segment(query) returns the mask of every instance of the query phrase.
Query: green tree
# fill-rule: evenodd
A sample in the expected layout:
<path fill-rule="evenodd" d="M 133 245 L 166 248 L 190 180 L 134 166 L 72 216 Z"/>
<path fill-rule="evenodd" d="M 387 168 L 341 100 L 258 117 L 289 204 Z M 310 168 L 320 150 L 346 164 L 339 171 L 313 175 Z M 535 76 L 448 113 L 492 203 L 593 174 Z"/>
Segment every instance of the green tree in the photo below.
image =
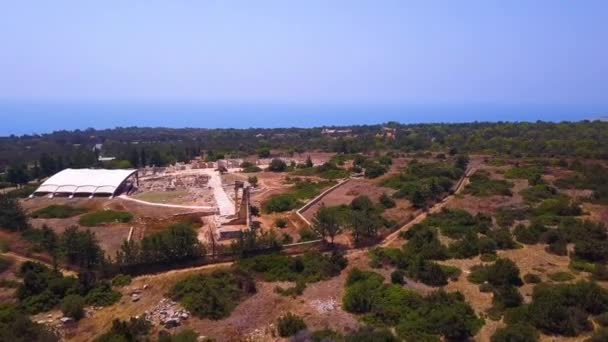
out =
<path fill-rule="evenodd" d="M 269 171 L 276 172 L 283 172 L 287 170 L 287 165 L 283 160 L 276 158 L 272 160 L 268 168 Z"/>
<path fill-rule="evenodd" d="M 312 221 L 312 229 L 320 236 L 324 239 L 329 237 L 331 245 L 333 244 L 335 236 L 339 234 L 343 229 L 340 221 L 334 211 L 326 207 L 322 204 L 321 208 L 317 212 L 314 217 Z"/>
<path fill-rule="evenodd" d="M 308 155 L 306 160 L 305 162 L 305 166 L 308 168 L 310 168 L 314 166 L 314 165 L 310 156 L 311 155 Z"/>
<path fill-rule="evenodd" d="M 6 194 L 0 194 L 0 228 L 7 229 L 13 231 L 22 231 L 28 229 L 29 225 L 27 221 L 27 218 L 17 199 L 13 197 Z"/>

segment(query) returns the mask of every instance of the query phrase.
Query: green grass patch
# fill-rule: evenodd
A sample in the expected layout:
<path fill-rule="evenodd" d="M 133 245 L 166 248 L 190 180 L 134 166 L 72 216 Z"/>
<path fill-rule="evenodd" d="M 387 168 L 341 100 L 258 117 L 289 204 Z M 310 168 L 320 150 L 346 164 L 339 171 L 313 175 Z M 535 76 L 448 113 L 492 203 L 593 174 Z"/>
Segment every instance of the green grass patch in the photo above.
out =
<path fill-rule="evenodd" d="M 34 211 L 30 216 L 33 218 L 43 218 L 47 219 L 56 218 L 68 218 L 80 215 L 88 211 L 86 208 L 75 207 L 67 205 L 51 205 L 44 208 Z"/>
<path fill-rule="evenodd" d="M 157 192 L 146 192 L 136 195 L 135 198 L 145 201 L 155 203 L 169 203 L 176 202 L 180 198 L 187 195 L 187 191 L 159 191 Z"/>
<path fill-rule="evenodd" d="M 127 223 L 131 221 L 133 217 L 131 213 L 123 211 L 105 210 L 101 211 L 97 211 L 88 213 L 79 218 L 79 224 L 83 226 L 90 227 L 108 223 Z"/>

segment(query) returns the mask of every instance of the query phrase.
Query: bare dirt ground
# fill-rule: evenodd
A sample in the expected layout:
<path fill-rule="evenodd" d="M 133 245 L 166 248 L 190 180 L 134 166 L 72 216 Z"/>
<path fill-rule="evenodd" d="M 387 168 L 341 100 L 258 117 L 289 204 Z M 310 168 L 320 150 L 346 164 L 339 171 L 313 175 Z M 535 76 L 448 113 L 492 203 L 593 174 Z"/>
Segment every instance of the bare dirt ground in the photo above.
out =
<path fill-rule="evenodd" d="M 71 199 L 64 197 L 58 197 L 51 199 L 44 197 L 32 198 L 21 202 L 24 209 L 29 212 L 54 204 L 63 204 L 86 208 L 92 211 L 97 210 L 124 210 L 133 214 L 133 220 L 128 223 L 118 223 L 108 224 L 96 227 L 79 227 L 94 232 L 102 248 L 108 257 L 114 257 L 124 240 L 128 238 L 129 230 L 133 227 L 133 239 L 141 239 L 146 235 L 163 229 L 180 220 L 173 215 L 192 212 L 192 209 L 151 206 L 118 198 L 111 199 L 99 197 L 91 199 L 78 197 Z M 59 234 L 71 226 L 78 226 L 79 216 L 63 219 L 31 219 L 30 222 L 34 228 L 41 228 L 44 224 Z"/>

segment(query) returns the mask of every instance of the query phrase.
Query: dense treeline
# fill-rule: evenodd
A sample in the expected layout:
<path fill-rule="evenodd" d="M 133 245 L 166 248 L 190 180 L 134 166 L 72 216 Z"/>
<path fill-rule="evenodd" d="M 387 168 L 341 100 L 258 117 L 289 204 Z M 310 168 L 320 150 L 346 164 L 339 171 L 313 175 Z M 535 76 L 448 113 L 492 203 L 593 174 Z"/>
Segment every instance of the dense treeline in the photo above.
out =
<path fill-rule="evenodd" d="M 0 168 L 10 167 L 4 175 L 5 181 L 10 172 L 11 182 L 23 179 L 24 175 L 34 179 L 46 176 L 65 167 L 88 167 L 98 165 L 98 155 L 113 156 L 126 163 L 117 166 L 165 165 L 189 159 L 204 152 L 209 159 L 213 160 L 229 156 L 258 155 L 267 157 L 272 149 L 280 149 L 292 153 L 315 149 L 340 153 L 374 152 L 383 149 L 395 149 L 408 152 L 427 150 L 446 151 L 450 149 L 466 153 L 485 152 L 517 156 L 555 156 L 608 159 L 608 123 L 583 121 L 574 123 L 486 123 L 401 125 L 396 123 L 379 125 L 342 127 L 352 129 L 351 136 L 334 137 L 322 134 L 322 128 L 256 129 L 180 129 L 128 127 L 105 130 L 93 130 L 60 131 L 48 134 L 4 137 L 0 139 Z M 395 139 L 389 139 L 381 134 L 384 126 L 395 128 Z M 98 144 L 103 144 L 101 151 L 92 148 Z"/>

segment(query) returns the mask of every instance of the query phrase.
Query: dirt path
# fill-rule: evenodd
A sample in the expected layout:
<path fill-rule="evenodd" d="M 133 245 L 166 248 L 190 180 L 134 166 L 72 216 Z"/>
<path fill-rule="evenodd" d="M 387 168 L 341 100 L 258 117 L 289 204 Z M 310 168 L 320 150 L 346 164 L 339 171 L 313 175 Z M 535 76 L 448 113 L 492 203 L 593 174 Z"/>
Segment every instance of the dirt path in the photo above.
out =
<path fill-rule="evenodd" d="M 468 185 L 470 176 L 476 171 L 476 167 L 472 167 L 465 171 L 465 175 L 461 178 L 457 184 L 453 194 L 446 197 L 439 202 L 432 206 L 427 212 L 423 212 L 397 230 L 386 237 L 380 245 L 380 247 L 388 247 L 392 244 L 398 239 L 401 232 L 410 228 L 414 225 L 420 223 L 427 218 L 428 214 L 436 213 L 437 212 L 444 208 L 447 203 L 448 203 Z"/>

